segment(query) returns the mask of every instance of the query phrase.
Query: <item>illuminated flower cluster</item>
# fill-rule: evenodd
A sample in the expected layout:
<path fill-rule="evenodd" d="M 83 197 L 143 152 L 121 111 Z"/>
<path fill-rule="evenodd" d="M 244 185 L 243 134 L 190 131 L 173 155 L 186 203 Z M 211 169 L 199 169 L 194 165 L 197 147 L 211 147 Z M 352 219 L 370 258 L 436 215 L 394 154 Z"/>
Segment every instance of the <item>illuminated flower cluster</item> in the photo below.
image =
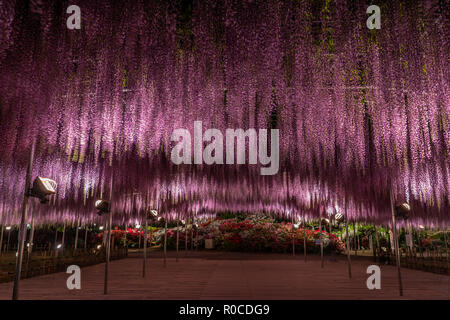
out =
<path fill-rule="evenodd" d="M 448 224 L 449 200 L 448 118 L 450 101 L 448 57 L 448 23 L 442 1 L 418 1 L 412 5 L 397 1 L 381 1 L 382 27 L 378 30 L 366 29 L 366 1 L 354 1 L 304 1 L 195 1 L 191 7 L 184 1 L 120 1 L 113 5 L 107 0 L 77 2 L 81 9 L 81 30 L 68 30 L 63 20 L 67 17 L 59 2 L 51 1 L 27 2 L 11 0 L 5 2 L 0 11 L 0 190 L 1 225 L 19 223 L 29 148 L 36 141 L 36 153 L 32 174 L 53 178 L 58 184 L 57 196 L 52 197 L 49 206 L 29 209 L 40 223 L 74 222 L 80 214 L 84 223 L 100 222 L 92 206 L 96 198 L 109 197 L 112 178 L 114 223 L 123 225 L 142 218 L 147 206 L 156 207 L 172 220 L 178 216 L 211 215 L 220 210 L 260 212 L 316 218 L 330 206 L 338 205 L 349 219 L 389 225 L 391 189 L 396 201 L 407 201 L 413 209 L 409 218 L 412 223 L 438 228 Z M 173 143 L 170 138 L 174 129 L 185 128 L 192 133 L 194 121 L 202 121 L 204 128 L 215 128 L 223 132 L 228 128 L 278 128 L 280 132 L 280 171 L 274 177 L 260 177 L 258 165 L 173 165 L 169 159 Z"/>

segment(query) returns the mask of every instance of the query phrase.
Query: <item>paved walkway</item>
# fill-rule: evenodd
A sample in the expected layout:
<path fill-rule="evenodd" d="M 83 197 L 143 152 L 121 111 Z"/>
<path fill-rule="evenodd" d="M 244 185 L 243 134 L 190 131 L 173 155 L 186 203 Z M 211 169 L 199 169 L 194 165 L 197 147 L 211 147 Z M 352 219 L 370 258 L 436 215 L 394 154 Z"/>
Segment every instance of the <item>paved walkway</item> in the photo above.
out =
<path fill-rule="evenodd" d="M 110 269 L 109 295 L 103 295 L 104 264 L 81 268 L 81 290 L 67 290 L 66 281 L 69 275 L 65 273 L 59 273 L 21 280 L 20 299 L 210 299 L 398 299 L 396 268 L 392 266 L 381 266 L 381 290 L 368 290 L 366 286 L 367 277 L 366 268 L 374 262 L 358 259 L 352 263 L 353 278 L 348 280 L 346 257 L 341 257 L 335 262 L 326 260 L 324 269 L 320 268 L 320 257 L 310 255 L 306 264 L 301 254 L 295 257 L 285 254 L 256 254 L 205 252 L 180 253 L 180 260 L 176 262 L 172 251 L 167 260 L 167 268 L 163 267 L 162 252 L 151 252 L 147 262 L 147 277 L 142 279 L 142 259 L 137 256 L 111 262 Z M 407 269 L 402 269 L 405 299 L 449 299 L 449 280 L 448 276 Z M 12 283 L 0 284 L 0 299 L 11 299 Z"/>

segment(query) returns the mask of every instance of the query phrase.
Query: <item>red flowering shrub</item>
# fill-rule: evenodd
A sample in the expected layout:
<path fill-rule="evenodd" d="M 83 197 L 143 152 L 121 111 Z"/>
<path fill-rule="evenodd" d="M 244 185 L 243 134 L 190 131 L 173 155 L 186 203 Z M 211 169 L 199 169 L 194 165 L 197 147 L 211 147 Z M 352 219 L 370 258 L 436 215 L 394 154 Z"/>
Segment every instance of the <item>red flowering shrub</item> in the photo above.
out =
<path fill-rule="evenodd" d="M 315 241 L 320 238 L 320 234 L 318 230 L 314 230 L 292 229 L 292 223 L 278 223 L 273 220 L 267 218 L 256 216 L 250 216 L 241 222 L 236 219 L 216 219 L 200 224 L 198 228 L 192 229 L 193 235 L 193 241 L 198 240 L 200 244 L 206 239 L 214 239 L 215 248 L 222 250 L 239 251 L 259 251 L 284 252 L 291 250 L 293 240 L 297 250 L 303 250 L 304 238 L 306 233 L 306 247 L 308 252 L 318 252 L 320 248 Z M 345 250 L 344 243 L 336 236 L 325 231 L 322 231 L 324 250 L 340 252 Z M 168 248 L 175 248 L 176 244 L 176 229 L 169 229 L 167 233 L 168 243 Z M 179 233 L 179 247 L 183 247 L 186 239 L 185 234 L 185 226 L 181 226 Z M 164 240 L 164 233 L 161 229 L 157 236 L 157 242 L 162 244 Z M 191 226 L 188 224 L 188 241 L 190 246 L 191 236 Z"/>

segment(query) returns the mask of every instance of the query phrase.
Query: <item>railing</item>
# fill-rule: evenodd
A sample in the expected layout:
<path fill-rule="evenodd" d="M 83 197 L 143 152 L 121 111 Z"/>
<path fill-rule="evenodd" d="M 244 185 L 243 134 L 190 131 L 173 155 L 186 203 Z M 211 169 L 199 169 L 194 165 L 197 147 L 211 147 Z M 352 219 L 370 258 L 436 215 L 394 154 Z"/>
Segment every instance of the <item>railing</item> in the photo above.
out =
<path fill-rule="evenodd" d="M 104 249 L 100 250 L 90 249 L 85 251 L 84 249 L 67 249 L 63 252 L 33 251 L 29 260 L 26 250 L 24 253 L 21 278 L 27 278 L 54 273 L 66 271 L 68 266 L 72 265 L 76 265 L 80 267 L 84 267 L 101 263 L 106 261 Z M 0 283 L 12 281 L 14 278 L 16 258 L 15 251 L 9 251 L 7 254 L 3 254 L 0 258 Z M 111 260 L 115 260 L 125 258 L 128 254 L 128 250 L 121 247 L 111 251 Z"/>

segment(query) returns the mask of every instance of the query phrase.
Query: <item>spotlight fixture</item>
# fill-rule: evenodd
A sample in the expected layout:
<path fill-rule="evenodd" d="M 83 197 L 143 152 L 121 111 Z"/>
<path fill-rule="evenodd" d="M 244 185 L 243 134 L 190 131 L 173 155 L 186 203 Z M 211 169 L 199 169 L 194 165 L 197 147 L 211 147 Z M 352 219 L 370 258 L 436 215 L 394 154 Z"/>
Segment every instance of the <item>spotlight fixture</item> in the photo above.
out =
<path fill-rule="evenodd" d="M 156 217 L 158 214 L 157 210 L 152 209 L 148 212 L 154 217 Z"/>
<path fill-rule="evenodd" d="M 11 226 L 8 226 L 4 229 L 8 230 L 11 230 Z"/>
<path fill-rule="evenodd" d="M 101 247 L 101 245 L 97 245 L 97 246 L 98 251 Z"/>
<path fill-rule="evenodd" d="M 57 245 L 57 249 L 59 249 L 63 246 L 60 244 L 59 244 Z"/>
<path fill-rule="evenodd" d="M 157 221 L 161 221 L 162 219 L 162 217 L 158 217 L 157 220 Z"/>
<path fill-rule="evenodd" d="M 97 200 L 95 203 L 95 208 L 99 211 L 96 213 L 100 216 L 105 213 L 109 213 L 110 211 L 110 206 L 109 202 L 108 202 L 104 200 Z"/>
<path fill-rule="evenodd" d="M 56 194 L 56 191 L 57 185 L 55 181 L 47 178 L 44 178 L 39 176 L 34 180 L 32 188 L 28 191 L 28 196 L 39 198 L 41 203 L 46 203 L 49 201 L 46 197 L 50 195 Z"/>
<path fill-rule="evenodd" d="M 402 218 L 406 221 L 409 217 L 409 213 L 411 209 L 409 204 L 405 203 L 404 203 L 397 205 L 395 208 L 395 212 L 397 217 Z"/>
<path fill-rule="evenodd" d="M 103 230 L 104 228 L 104 226 L 100 226 L 99 229 L 99 230 Z"/>
<path fill-rule="evenodd" d="M 419 228 L 423 230 L 424 229 L 426 228 L 422 225 L 419 225 Z"/>

